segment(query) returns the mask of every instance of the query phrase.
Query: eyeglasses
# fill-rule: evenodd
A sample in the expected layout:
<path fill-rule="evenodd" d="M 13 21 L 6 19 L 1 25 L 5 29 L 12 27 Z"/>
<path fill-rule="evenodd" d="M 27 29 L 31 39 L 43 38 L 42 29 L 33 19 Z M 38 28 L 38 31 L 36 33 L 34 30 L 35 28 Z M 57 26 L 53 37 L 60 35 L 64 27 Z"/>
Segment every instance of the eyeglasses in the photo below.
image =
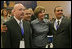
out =
<path fill-rule="evenodd" d="M 57 12 L 61 11 L 62 12 L 64 10 L 56 10 Z"/>

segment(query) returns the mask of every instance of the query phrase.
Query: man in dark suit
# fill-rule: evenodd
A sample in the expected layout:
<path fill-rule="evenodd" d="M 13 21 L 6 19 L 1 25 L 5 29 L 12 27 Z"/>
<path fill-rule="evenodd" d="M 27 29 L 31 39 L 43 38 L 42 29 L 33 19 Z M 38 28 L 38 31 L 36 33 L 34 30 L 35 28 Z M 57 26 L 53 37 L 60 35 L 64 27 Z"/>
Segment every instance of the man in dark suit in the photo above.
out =
<path fill-rule="evenodd" d="M 55 6 L 54 12 L 56 16 L 56 20 L 54 21 L 52 21 L 54 22 L 50 24 L 50 33 L 54 34 L 53 35 L 53 42 L 54 48 L 71 48 L 71 20 L 70 20 L 63 16 L 63 8 L 61 6 L 57 6 L 56 8 Z"/>
<path fill-rule="evenodd" d="M 24 15 L 24 10 L 25 10 L 25 7 L 23 5 L 19 3 L 19 4 L 17 4 L 14 6 L 13 12 L 14 12 L 14 18 L 7 22 L 3 24 L 7 26 L 7 30 L 6 33 L 2 33 L 3 48 L 22 48 L 20 46 L 21 43 L 20 42 L 22 42 L 23 45 L 25 41 L 25 45 L 24 45 L 25 47 L 24 48 L 30 48 L 31 47 L 31 29 L 30 29 L 30 26 L 29 23 L 25 21 L 22 21 L 22 19 Z M 22 23 L 20 27 L 20 22 Z M 21 28 L 22 27 L 22 28 Z M 22 42 L 23 41 L 23 42 Z"/>

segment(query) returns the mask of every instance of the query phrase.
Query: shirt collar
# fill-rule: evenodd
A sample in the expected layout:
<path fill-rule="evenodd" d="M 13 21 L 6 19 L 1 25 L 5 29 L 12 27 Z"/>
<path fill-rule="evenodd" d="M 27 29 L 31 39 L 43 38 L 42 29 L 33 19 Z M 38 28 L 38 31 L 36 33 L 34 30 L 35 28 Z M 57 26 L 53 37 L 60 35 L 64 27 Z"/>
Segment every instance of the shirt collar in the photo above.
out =
<path fill-rule="evenodd" d="M 59 19 L 60 20 L 56 19 L 56 23 L 57 21 L 61 22 L 63 17 L 63 16 Z"/>
<path fill-rule="evenodd" d="M 37 24 L 39 22 L 45 22 L 45 19 L 44 19 L 41 21 L 39 21 L 38 17 L 36 20 L 37 20 Z"/>
<path fill-rule="evenodd" d="M 14 15 L 14 19 L 17 21 L 18 25 L 20 23 L 20 19 L 19 21 Z M 21 21 L 22 23 L 22 20 Z"/>

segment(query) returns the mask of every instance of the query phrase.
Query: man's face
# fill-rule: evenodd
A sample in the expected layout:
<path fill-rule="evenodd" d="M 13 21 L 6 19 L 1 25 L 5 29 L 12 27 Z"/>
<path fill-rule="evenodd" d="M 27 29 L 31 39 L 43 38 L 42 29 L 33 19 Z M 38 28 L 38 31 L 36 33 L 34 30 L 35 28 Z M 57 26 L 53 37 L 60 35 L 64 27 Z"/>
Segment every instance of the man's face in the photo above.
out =
<path fill-rule="evenodd" d="M 31 15 L 32 15 L 30 11 L 31 10 L 25 10 L 24 13 L 24 20 L 29 21 L 31 20 Z"/>
<path fill-rule="evenodd" d="M 63 16 L 63 11 L 62 7 L 57 7 L 55 11 L 56 18 L 58 19 L 62 18 L 60 17 Z"/>
<path fill-rule="evenodd" d="M 14 13 L 16 17 L 16 18 L 21 19 L 23 18 L 24 14 L 25 7 L 24 6 L 19 4 L 19 5 L 15 7 Z"/>

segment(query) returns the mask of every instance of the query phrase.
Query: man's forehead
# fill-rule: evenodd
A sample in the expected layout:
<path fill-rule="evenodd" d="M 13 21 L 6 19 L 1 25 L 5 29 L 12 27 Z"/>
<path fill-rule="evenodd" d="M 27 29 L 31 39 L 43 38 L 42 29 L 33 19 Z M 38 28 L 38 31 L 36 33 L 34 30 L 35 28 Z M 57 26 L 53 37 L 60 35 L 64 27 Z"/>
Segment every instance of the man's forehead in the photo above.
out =
<path fill-rule="evenodd" d="M 21 4 L 16 4 L 14 7 L 14 9 L 18 8 L 16 9 L 25 8 L 22 4 Z"/>
<path fill-rule="evenodd" d="M 56 10 L 60 9 L 64 9 L 61 7 L 57 7 Z"/>
<path fill-rule="evenodd" d="M 30 10 L 25 10 L 26 13 L 30 13 Z"/>
<path fill-rule="evenodd" d="M 23 9 L 24 10 L 26 8 L 22 7 L 18 7 L 17 9 Z"/>

